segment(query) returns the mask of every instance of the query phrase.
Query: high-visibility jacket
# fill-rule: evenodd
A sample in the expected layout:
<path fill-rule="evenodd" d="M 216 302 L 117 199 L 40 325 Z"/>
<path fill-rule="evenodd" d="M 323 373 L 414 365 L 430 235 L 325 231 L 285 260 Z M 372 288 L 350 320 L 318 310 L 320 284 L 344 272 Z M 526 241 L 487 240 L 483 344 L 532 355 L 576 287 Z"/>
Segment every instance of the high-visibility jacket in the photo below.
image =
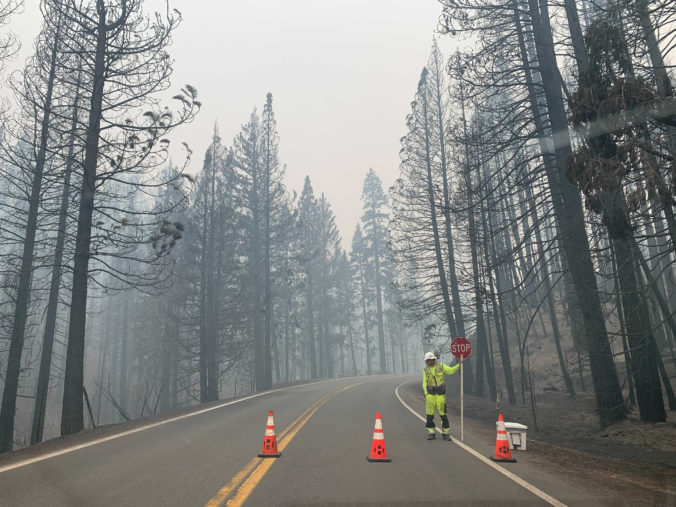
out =
<path fill-rule="evenodd" d="M 442 363 L 437 363 L 434 367 L 425 366 L 423 373 L 423 388 L 425 395 L 432 394 L 445 394 L 445 375 L 450 375 L 455 373 L 460 367 L 460 363 L 452 367 L 446 365 Z"/>

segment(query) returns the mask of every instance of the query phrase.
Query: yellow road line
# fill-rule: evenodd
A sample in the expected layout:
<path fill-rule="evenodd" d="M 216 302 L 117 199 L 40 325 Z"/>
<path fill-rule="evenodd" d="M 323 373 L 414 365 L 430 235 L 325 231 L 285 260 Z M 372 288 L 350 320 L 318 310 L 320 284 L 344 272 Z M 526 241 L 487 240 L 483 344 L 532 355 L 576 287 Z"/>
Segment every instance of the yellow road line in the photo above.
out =
<path fill-rule="evenodd" d="M 230 494 L 251 472 L 263 458 L 255 457 L 248 464 L 233 477 L 229 483 L 220 489 L 214 497 L 207 502 L 206 507 L 216 507 L 221 505 L 221 504 Z"/>
<path fill-rule="evenodd" d="M 224 486 L 217 493 L 206 505 L 206 507 L 215 507 L 221 505 L 226 498 L 237 488 L 235 496 L 227 501 L 227 506 L 241 506 L 250 495 L 272 465 L 277 459 L 255 457 Z M 322 405 L 334 396 L 344 391 L 361 384 L 359 383 L 347 386 L 323 397 L 308 408 L 289 425 L 285 430 L 280 433 L 278 449 L 281 453 L 300 430 Z"/>
<path fill-rule="evenodd" d="M 268 459 L 258 466 L 238 489 L 234 497 L 227 501 L 227 507 L 237 507 L 242 506 L 275 461 Z M 330 398 L 326 398 L 322 403 L 315 406 L 295 428 L 290 431 L 287 438 L 286 437 L 279 447 L 280 453 L 286 446 L 294 437 L 298 432 L 320 407 L 325 402 Z"/>
<path fill-rule="evenodd" d="M 230 494 L 251 472 L 264 458 L 254 457 L 248 464 L 233 477 L 229 483 L 222 487 L 217 493 L 206 505 L 206 507 L 215 507 L 221 504 Z M 326 395 L 308 408 L 299 416 L 285 429 L 280 434 L 280 443 L 279 447 L 281 447 L 281 441 L 296 424 L 319 403 L 325 400 L 330 395 Z"/>

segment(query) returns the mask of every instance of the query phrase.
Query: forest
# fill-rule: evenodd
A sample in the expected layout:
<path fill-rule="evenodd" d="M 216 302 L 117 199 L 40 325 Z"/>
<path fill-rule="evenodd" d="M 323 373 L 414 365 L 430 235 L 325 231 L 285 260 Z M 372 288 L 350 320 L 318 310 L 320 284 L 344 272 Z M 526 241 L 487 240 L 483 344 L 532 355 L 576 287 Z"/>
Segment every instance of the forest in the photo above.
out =
<path fill-rule="evenodd" d="M 261 97 L 247 118 L 220 118 L 218 122 L 241 125 L 234 139 L 222 139 L 218 123 L 201 135 L 210 141 L 204 154 L 181 142 L 181 129 L 210 106 L 199 101 L 199 83 L 179 85 L 173 81 L 172 39 L 181 28 L 182 14 L 176 9 L 148 12 L 145 0 L 40 0 L 41 27 L 36 41 L 18 41 L 10 21 L 22 10 L 22 0 L 0 0 L 2 95 L 0 129 L 0 453 L 56 437 L 309 380 L 363 375 L 420 373 L 423 353 L 431 349 L 450 362 L 449 343 L 461 335 L 472 341 L 473 355 L 464 365 L 465 392 L 506 405 L 527 404 L 535 421 L 538 396 L 546 389 L 594 396 L 598 425 L 606 428 L 636 413 L 642 422 L 663 422 L 676 405 L 672 383 L 676 370 L 676 217 L 676 99 L 673 88 L 676 47 L 676 3 L 669 0 L 440 0 L 438 28 L 430 36 L 429 58 L 412 77 L 410 111 L 402 122 L 399 175 L 390 183 L 364 159 L 360 202 L 361 216 L 350 239 L 341 237 L 332 204 L 308 174 L 301 188 L 290 188 L 280 151 L 286 118 L 276 116 L 273 92 Z M 20 44 L 33 46 L 32 54 L 17 71 L 6 71 Z"/>

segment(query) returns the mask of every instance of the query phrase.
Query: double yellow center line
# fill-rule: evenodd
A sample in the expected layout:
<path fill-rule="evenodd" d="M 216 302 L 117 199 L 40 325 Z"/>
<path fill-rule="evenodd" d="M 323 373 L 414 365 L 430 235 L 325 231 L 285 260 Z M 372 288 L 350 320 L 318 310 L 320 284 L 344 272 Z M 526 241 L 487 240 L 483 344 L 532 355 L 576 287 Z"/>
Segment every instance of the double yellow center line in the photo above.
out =
<path fill-rule="evenodd" d="M 216 507 L 222 505 L 227 498 L 227 507 L 234 507 L 241 506 L 247 499 L 276 460 L 271 458 L 261 458 L 255 457 L 224 486 L 216 494 L 206 505 L 206 507 Z M 342 392 L 361 384 L 357 382 L 323 397 L 308 408 L 279 434 L 278 449 L 281 453 L 300 430 L 321 406 L 334 396 Z"/>

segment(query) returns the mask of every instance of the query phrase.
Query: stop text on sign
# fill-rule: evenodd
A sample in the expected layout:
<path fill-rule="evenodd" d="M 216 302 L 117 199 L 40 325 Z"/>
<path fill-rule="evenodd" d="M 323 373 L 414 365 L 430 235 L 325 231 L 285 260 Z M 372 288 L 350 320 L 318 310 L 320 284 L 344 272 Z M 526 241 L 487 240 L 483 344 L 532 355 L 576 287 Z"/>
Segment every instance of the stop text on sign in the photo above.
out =
<path fill-rule="evenodd" d="M 459 337 L 455 338 L 451 344 L 451 353 L 457 358 L 463 357 L 466 358 L 471 354 L 472 348 L 470 343 L 465 337 Z"/>

